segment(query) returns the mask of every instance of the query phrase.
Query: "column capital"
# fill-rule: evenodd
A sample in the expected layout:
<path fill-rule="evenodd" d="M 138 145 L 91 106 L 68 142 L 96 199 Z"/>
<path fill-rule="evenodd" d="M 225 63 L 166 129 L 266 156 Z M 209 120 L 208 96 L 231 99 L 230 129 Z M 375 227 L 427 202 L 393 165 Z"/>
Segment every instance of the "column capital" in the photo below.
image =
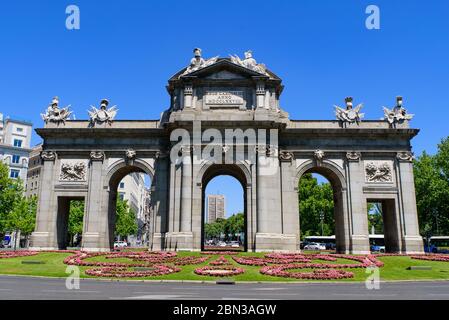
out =
<path fill-rule="evenodd" d="M 412 152 L 408 151 L 404 151 L 402 152 L 398 152 L 396 156 L 397 160 L 400 162 L 413 162 L 414 158 L 414 154 Z"/>
<path fill-rule="evenodd" d="M 361 158 L 361 152 L 350 151 L 352 152 L 346 152 L 346 157 L 348 161 L 357 162 L 359 162 Z"/>
<path fill-rule="evenodd" d="M 90 157 L 91 161 L 103 161 L 105 157 L 105 153 L 102 151 L 93 151 L 90 153 Z"/>
<path fill-rule="evenodd" d="M 43 162 L 44 161 L 55 161 L 57 156 L 56 152 L 47 150 L 46 151 L 42 151 L 40 155 Z"/>
<path fill-rule="evenodd" d="M 292 162 L 292 161 L 294 158 L 294 154 L 292 152 L 286 151 L 280 151 L 279 156 L 280 161 L 283 162 Z"/>

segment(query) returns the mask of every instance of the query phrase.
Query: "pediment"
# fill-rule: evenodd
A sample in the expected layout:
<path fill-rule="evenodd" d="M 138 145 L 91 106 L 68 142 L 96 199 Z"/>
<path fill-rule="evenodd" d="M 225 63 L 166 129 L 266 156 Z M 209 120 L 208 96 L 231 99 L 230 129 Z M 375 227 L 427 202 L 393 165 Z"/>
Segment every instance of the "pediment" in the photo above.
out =
<path fill-rule="evenodd" d="M 273 79 L 280 80 L 277 76 L 272 73 L 268 71 L 269 76 L 249 69 L 236 64 L 232 62 L 227 58 L 219 58 L 216 62 L 210 65 L 190 73 L 185 74 L 186 68 L 185 68 L 173 76 L 170 80 L 173 81 L 184 79 L 194 78 L 213 79 L 231 79 L 248 79 L 256 77 L 259 78 Z"/>

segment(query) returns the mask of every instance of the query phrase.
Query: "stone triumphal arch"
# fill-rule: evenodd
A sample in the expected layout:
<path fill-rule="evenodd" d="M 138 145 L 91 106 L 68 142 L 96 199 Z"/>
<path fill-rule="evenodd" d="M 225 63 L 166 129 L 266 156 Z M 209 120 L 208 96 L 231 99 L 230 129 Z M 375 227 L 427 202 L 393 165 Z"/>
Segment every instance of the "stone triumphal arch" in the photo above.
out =
<path fill-rule="evenodd" d="M 32 236 L 32 248 L 37 249 L 63 249 L 67 225 L 68 204 L 71 199 L 85 199 L 85 209 L 82 249 L 92 251 L 108 251 L 112 247 L 118 182 L 130 172 L 144 172 L 152 178 L 151 192 L 150 245 L 152 250 L 202 250 L 204 188 L 213 177 L 223 174 L 230 175 L 239 181 L 244 191 L 244 208 L 246 220 L 246 247 L 248 251 L 299 251 L 298 181 L 303 175 L 310 172 L 322 174 L 331 182 L 334 193 L 337 252 L 365 253 L 369 251 L 367 203 L 373 201 L 382 202 L 387 252 L 422 252 L 422 239 L 419 234 L 412 165 L 411 140 L 419 131 L 408 127 L 411 117 L 402 106 L 402 99 L 398 97 L 396 106 L 391 110 L 385 108 L 385 121 L 362 121 L 361 105 L 352 108 L 352 98 L 346 98 L 346 107 L 335 107 L 337 119 L 329 121 L 310 121 L 292 120 L 279 104 L 283 88 L 280 78 L 253 58 L 251 52 L 246 52 L 244 60 L 238 57 L 203 59 L 199 48 L 194 50 L 195 55 L 188 66 L 169 79 L 167 88 L 170 98 L 170 106 L 158 120 L 136 121 L 115 119 L 118 110 L 105 99 L 97 110 L 94 106 L 89 113 L 90 120 L 69 120 L 71 110 L 60 107 L 57 97 L 42 116 L 46 125 L 36 131 L 43 139 L 41 182 L 36 228 Z"/>

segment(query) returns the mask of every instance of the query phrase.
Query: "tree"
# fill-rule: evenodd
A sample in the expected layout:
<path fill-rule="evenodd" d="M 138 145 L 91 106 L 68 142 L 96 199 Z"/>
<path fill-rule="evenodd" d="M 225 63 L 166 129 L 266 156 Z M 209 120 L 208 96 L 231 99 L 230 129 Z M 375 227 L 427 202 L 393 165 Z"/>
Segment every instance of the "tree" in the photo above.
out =
<path fill-rule="evenodd" d="M 367 230 L 371 233 L 374 228 L 374 234 L 382 234 L 384 233 L 383 220 L 382 211 L 382 207 L 381 203 L 370 203 L 372 202 L 368 203 L 368 218 L 369 230 Z"/>
<path fill-rule="evenodd" d="M 415 185 L 420 231 L 422 235 L 427 237 L 438 234 L 445 235 L 449 234 L 449 141 L 449 137 L 441 141 L 438 147 L 437 155 L 430 155 L 425 152 L 414 161 L 414 173 Z"/>
<path fill-rule="evenodd" d="M 300 222 L 301 238 L 312 235 L 321 235 L 322 229 L 325 236 L 334 234 L 335 226 L 333 211 L 334 207 L 333 198 L 333 193 L 331 185 L 328 183 L 319 184 L 316 178 L 313 177 L 312 174 L 304 174 L 300 180 L 299 185 L 299 190 L 298 194 L 299 198 L 299 208 Z M 322 226 L 320 216 L 323 212 L 324 217 Z"/>
<path fill-rule="evenodd" d="M 20 197 L 15 203 L 13 209 L 7 216 L 5 222 L 6 229 L 10 231 L 15 231 L 16 233 L 14 248 L 15 250 L 17 247 L 17 236 L 20 231 L 20 234 L 27 237 L 33 232 L 35 227 L 36 209 L 36 204 L 37 202 L 35 197 L 28 199 L 24 197 Z"/>
<path fill-rule="evenodd" d="M 68 230 L 70 242 L 70 246 L 74 246 L 73 240 L 75 235 L 81 235 L 83 231 L 84 206 L 84 201 L 74 200 L 70 202 L 70 208 L 68 222 Z"/>
<path fill-rule="evenodd" d="M 23 185 L 20 179 L 13 179 L 9 177 L 9 169 L 4 163 L 0 161 L 0 232 L 11 231 L 6 228 L 6 222 L 8 219 L 8 215 L 11 214 L 17 204 L 22 200 L 23 196 Z"/>
<path fill-rule="evenodd" d="M 238 239 L 241 232 L 244 232 L 245 223 L 244 214 L 242 213 L 237 213 L 226 219 L 225 227 L 224 227 L 226 235 L 230 235 L 231 239 L 233 239 L 237 233 L 238 235 Z"/>
<path fill-rule="evenodd" d="M 129 235 L 136 235 L 138 230 L 138 225 L 136 219 L 136 214 L 129 206 L 127 200 L 123 200 L 118 197 L 116 208 L 116 218 L 115 235 L 126 238 Z"/>

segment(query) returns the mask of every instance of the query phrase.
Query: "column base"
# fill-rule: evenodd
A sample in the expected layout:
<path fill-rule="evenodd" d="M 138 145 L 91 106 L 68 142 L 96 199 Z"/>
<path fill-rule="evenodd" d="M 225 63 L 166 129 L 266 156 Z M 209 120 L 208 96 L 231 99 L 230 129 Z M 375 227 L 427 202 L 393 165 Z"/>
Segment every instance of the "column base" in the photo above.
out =
<path fill-rule="evenodd" d="M 166 235 L 165 233 L 155 233 L 150 236 L 151 242 L 149 247 L 149 251 L 162 251 L 165 249 Z"/>
<path fill-rule="evenodd" d="M 198 249 L 194 250 L 193 239 L 193 233 L 191 232 L 170 232 L 165 234 L 165 249 L 168 250 L 175 251 L 182 250 L 195 251 L 199 251 Z"/>
<path fill-rule="evenodd" d="M 109 244 L 109 239 L 107 239 L 99 233 L 94 232 L 91 232 L 83 234 L 82 241 L 82 249 L 83 251 L 92 252 L 107 252 L 111 251 L 110 242 Z"/>
<path fill-rule="evenodd" d="M 54 234 L 50 232 L 33 232 L 31 235 L 30 239 L 30 243 L 29 250 L 35 251 L 54 250 L 59 250 L 59 246 L 55 243 L 54 238 Z"/>
<path fill-rule="evenodd" d="M 298 239 L 296 235 L 292 234 L 265 233 L 256 233 L 255 238 L 255 252 L 296 252 L 298 247 Z"/>
<path fill-rule="evenodd" d="M 371 252 L 370 248 L 369 237 L 366 235 L 352 235 L 351 237 L 351 241 L 352 243 L 349 251 L 350 251 L 351 254 L 370 254 Z"/>
<path fill-rule="evenodd" d="M 403 240 L 403 248 L 402 253 L 411 254 L 420 254 L 424 253 L 424 247 L 423 240 L 421 236 L 405 236 Z"/>

